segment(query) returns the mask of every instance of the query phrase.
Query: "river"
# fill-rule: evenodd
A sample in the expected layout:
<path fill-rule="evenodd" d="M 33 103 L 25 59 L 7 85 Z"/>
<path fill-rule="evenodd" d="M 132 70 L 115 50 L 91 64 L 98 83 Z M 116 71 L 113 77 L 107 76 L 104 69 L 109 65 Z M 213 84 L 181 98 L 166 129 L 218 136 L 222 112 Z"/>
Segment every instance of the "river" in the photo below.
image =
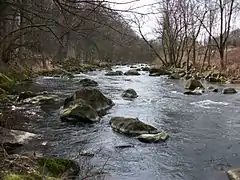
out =
<path fill-rule="evenodd" d="M 240 166 L 240 93 L 232 95 L 224 95 L 220 93 L 206 93 L 200 96 L 189 96 L 183 95 L 184 90 L 183 81 L 179 80 L 169 80 L 166 76 L 156 77 L 151 77 L 145 72 L 141 72 L 141 76 L 104 76 L 105 71 L 96 71 L 85 74 L 76 74 L 72 80 L 49 77 L 38 77 L 34 81 L 27 89 L 37 91 L 48 91 L 57 93 L 63 100 L 79 88 L 79 79 L 86 77 L 93 79 L 99 83 L 99 88 L 105 95 L 113 100 L 115 105 L 106 116 L 103 117 L 100 122 L 92 125 L 81 126 L 65 124 L 60 121 L 58 107 L 41 107 L 30 105 L 21 107 L 23 114 L 31 120 L 25 126 L 32 132 L 43 135 L 42 137 L 31 144 L 31 147 L 42 148 L 45 154 L 55 156 L 76 158 L 81 150 L 87 150 L 96 154 L 90 161 L 97 168 L 101 168 L 104 164 L 104 171 L 107 172 L 105 179 L 116 180 L 219 180 L 227 180 L 226 170 Z M 158 128 L 167 131 L 171 137 L 165 143 L 149 144 L 142 143 L 135 139 L 113 132 L 109 125 L 109 121 L 112 116 L 137 117 L 141 120 Z M 126 88 L 134 88 L 140 97 L 132 101 L 123 100 L 121 94 Z M 117 145 L 133 144 L 134 148 L 118 149 L 114 147 Z M 116 66 L 113 70 L 121 70 L 125 72 L 130 67 L 124 66 Z M 45 149 L 44 146 L 39 147 L 39 142 L 48 144 Z M 220 89 L 224 87 L 217 85 Z M 16 111 L 20 108 L 16 107 Z"/>

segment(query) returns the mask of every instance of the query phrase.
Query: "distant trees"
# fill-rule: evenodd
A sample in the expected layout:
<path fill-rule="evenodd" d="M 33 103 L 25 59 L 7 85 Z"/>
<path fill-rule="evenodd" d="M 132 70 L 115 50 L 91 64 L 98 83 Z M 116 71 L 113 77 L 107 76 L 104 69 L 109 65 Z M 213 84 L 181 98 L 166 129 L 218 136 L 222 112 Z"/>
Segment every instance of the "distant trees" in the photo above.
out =
<path fill-rule="evenodd" d="M 219 55 L 219 63 L 221 69 L 225 69 L 226 64 L 225 55 L 229 37 L 232 27 L 233 18 L 236 17 L 239 9 L 240 1 L 238 0 L 207 0 L 203 1 L 189 0 L 160 0 L 153 13 L 156 14 L 157 24 L 154 33 L 156 34 L 156 38 L 161 44 L 161 49 L 158 46 L 157 57 L 164 66 L 170 66 L 179 67 L 185 65 L 188 70 L 192 66 L 200 66 L 201 69 L 208 68 L 211 64 L 213 52 L 217 51 Z M 137 18 L 135 21 L 139 28 L 140 34 L 143 35 L 141 32 L 141 19 Z M 152 48 L 157 49 L 157 48 L 148 42 L 149 46 Z"/>
<path fill-rule="evenodd" d="M 37 55 L 41 55 L 43 59 L 50 58 L 55 62 L 61 62 L 64 60 L 73 58 L 81 60 L 81 62 L 106 61 L 111 62 L 124 62 L 128 61 L 137 62 L 150 61 L 150 54 L 145 52 L 148 47 L 142 39 L 138 37 L 136 33 L 132 30 L 130 25 L 125 21 L 121 14 L 110 7 L 110 3 L 101 0 L 93 1 L 44 0 L 4 0 L 0 2 L 0 62 L 9 63 L 25 61 L 28 58 L 32 59 Z"/>

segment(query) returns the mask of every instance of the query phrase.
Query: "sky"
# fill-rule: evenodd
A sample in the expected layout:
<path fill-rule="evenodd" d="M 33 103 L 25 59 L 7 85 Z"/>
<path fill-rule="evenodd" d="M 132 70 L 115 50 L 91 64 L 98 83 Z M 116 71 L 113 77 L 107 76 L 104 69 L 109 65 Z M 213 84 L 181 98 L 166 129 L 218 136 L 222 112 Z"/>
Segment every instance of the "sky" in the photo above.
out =
<path fill-rule="evenodd" d="M 131 9 L 134 11 L 141 13 L 148 13 L 154 11 L 152 7 L 153 4 L 157 2 L 157 0 L 109 0 L 109 2 L 114 2 L 110 4 L 112 8 L 122 10 L 127 10 Z M 153 31 L 156 26 L 156 15 L 151 14 L 147 16 L 144 16 L 144 23 L 141 29 L 142 29 L 143 34 L 149 39 L 153 38 L 155 37 L 153 33 Z M 238 17 L 234 18 L 232 24 L 231 22 L 232 29 L 240 28 L 240 14 L 239 12 Z M 126 17 L 126 19 L 130 19 L 134 17 L 133 16 L 131 13 L 123 13 L 124 17 Z M 136 25 L 132 24 L 133 29 L 134 29 L 137 31 Z M 202 32 L 203 36 L 206 36 L 206 32 Z M 140 17 L 139 14 L 138 17 Z M 236 0 L 239 1 L 240 1 L 240 0 Z"/>
<path fill-rule="evenodd" d="M 132 2 L 135 0 L 111 0 L 111 2 L 113 2 L 111 5 L 113 8 L 121 10 L 128 10 L 130 9 L 135 12 L 143 13 L 147 13 L 152 12 L 152 4 L 156 3 L 156 0 L 137 0 L 136 2 Z M 147 15 L 149 16 L 144 16 L 144 22 L 140 22 L 143 24 L 141 29 L 145 36 L 149 38 L 153 38 L 154 36 L 152 32 L 155 27 L 155 22 L 156 17 L 153 15 Z M 134 17 L 130 14 L 132 13 L 123 13 L 124 16 L 128 19 L 130 19 Z M 137 29 L 136 25 L 132 24 L 133 28 L 133 29 L 137 30 Z M 114 2 L 119 3 L 122 3 L 120 4 L 114 4 Z M 136 13 L 136 14 L 139 18 L 141 16 Z M 132 3 L 127 3 L 130 2 Z M 127 4 L 124 4 L 125 3 Z"/>

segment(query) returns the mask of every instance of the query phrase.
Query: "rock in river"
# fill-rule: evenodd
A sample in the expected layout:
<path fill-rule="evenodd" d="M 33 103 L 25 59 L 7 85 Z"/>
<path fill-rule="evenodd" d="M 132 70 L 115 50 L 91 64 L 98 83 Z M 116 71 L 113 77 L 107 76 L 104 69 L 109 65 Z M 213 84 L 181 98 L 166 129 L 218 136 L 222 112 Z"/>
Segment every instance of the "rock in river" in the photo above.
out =
<path fill-rule="evenodd" d="M 169 71 L 162 67 L 152 67 L 149 71 L 149 76 L 157 76 L 166 75 L 170 75 L 171 73 Z"/>
<path fill-rule="evenodd" d="M 17 101 L 23 102 L 24 103 L 39 104 L 43 104 L 54 103 L 58 102 L 59 99 L 57 95 L 55 94 L 50 93 L 46 92 L 35 93 L 30 91 L 25 91 L 27 92 L 22 92 L 18 97 Z"/>
<path fill-rule="evenodd" d="M 229 180 L 240 180 L 240 168 L 236 169 L 234 169 L 227 171 L 227 173 Z"/>
<path fill-rule="evenodd" d="M 98 86 L 98 83 L 96 81 L 86 78 L 79 81 L 79 83 L 84 87 L 85 87 L 89 86 L 94 87 Z"/>
<path fill-rule="evenodd" d="M 107 110 L 111 108 L 114 104 L 112 100 L 104 96 L 99 90 L 92 88 L 87 87 L 89 88 L 83 88 L 77 91 L 70 97 L 66 99 L 63 106 L 60 111 L 60 115 L 62 120 L 64 121 L 73 122 L 84 122 L 91 123 L 95 122 L 99 120 L 99 116 L 101 116 L 105 115 Z"/>
<path fill-rule="evenodd" d="M 114 131 L 118 131 L 117 132 L 132 136 L 135 136 L 143 134 L 155 134 L 160 132 L 154 127 L 150 125 L 144 123 L 136 118 L 132 118 L 116 117 L 112 117 L 110 121 L 110 125 Z"/>
<path fill-rule="evenodd" d="M 123 75 L 123 72 L 121 71 L 110 71 L 105 74 L 107 76 L 119 76 Z"/>
<path fill-rule="evenodd" d="M 151 143 L 164 142 L 168 139 L 169 135 L 166 132 L 162 131 L 162 132 L 155 134 L 143 134 L 137 137 L 138 140 L 145 143 Z"/>
<path fill-rule="evenodd" d="M 232 88 L 224 88 L 222 92 L 224 94 L 233 94 L 237 93 L 236 89 Z"/>
<path fill-rule="evenodd" d="M 140 75 L 140 73 L 135 69 L 131 69 L 133 70 L 130 70 L 124 73 L 124 75 L 130 75 L 131 76 L 136 75 Z"/>
<path fill-rule="evenodd" d="M 89 105 L 85 103 L 87 102 L 82 101 L 78 101 L 78 103 L 74 105 L 70 105 L 69 107 L 61 109 L 60 112 L 61 119 L 62 121 L 71 122 L 78 123 L 76 122 L 85 123 L 93 123 L 99 120 L 98 112 Z"/>
<path fill-rule="evenodd" d="M 128 89 L 124 91 L 122 95 L 123 98 L 128 98 L 132 99 L 133 98 L 137 98 L 138 96 L 135 90 L 133 89 Z"/>
<path fill-rule="evenodd" d="M 192 91 L 199 87 L 199 88 L 203 88 L 204 90 L 204 88 L 200 81 L 199 81 L 195 79 L 190 79 L 186 81 L 185 88 L 186 89 L 192 90 Z"/>

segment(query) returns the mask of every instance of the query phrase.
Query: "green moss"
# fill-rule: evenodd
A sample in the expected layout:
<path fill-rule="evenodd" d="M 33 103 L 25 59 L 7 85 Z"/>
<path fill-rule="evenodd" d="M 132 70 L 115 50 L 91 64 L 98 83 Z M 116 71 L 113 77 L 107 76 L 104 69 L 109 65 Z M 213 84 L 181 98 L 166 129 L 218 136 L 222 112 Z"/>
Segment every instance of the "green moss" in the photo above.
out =
<path fill-rule="evenodd" d="M 40 172 L 47 171 L 47 175 L 48 174 L 53 177 L 59 177 L 65 172 L 71 168 L 75 166 L 74 162 L 71 160 L 59 158 L 38 158 L 37 163 L 38 161 L 39 170 Z"/>
<path fill-rule="evenodd" d="M 31 174 L 15 173 L 10 173 L 6 175 L 3 177 L 3 180 L 41 180 L 43 179 L 40 175 L 31 173 Z M 50 180 L 54 178 L 45 177 L 46 180 Z"/>
<path fill-rule="evenodd" d="M 33 167 L 33 171 L 30 172 L 32 173 L 24 172 L 11 172 L 11 171 L 5 174 L 2 178 L 4 180 L 43 180 L 41 179 L 50 180 L 60 180 L 63 174 L 72 168 L 76 167 L 75 163 L 72 161 L 67 159 L 55 158 L 38 158 L 37 161 L 37 166 L 35 167 Z"/>

